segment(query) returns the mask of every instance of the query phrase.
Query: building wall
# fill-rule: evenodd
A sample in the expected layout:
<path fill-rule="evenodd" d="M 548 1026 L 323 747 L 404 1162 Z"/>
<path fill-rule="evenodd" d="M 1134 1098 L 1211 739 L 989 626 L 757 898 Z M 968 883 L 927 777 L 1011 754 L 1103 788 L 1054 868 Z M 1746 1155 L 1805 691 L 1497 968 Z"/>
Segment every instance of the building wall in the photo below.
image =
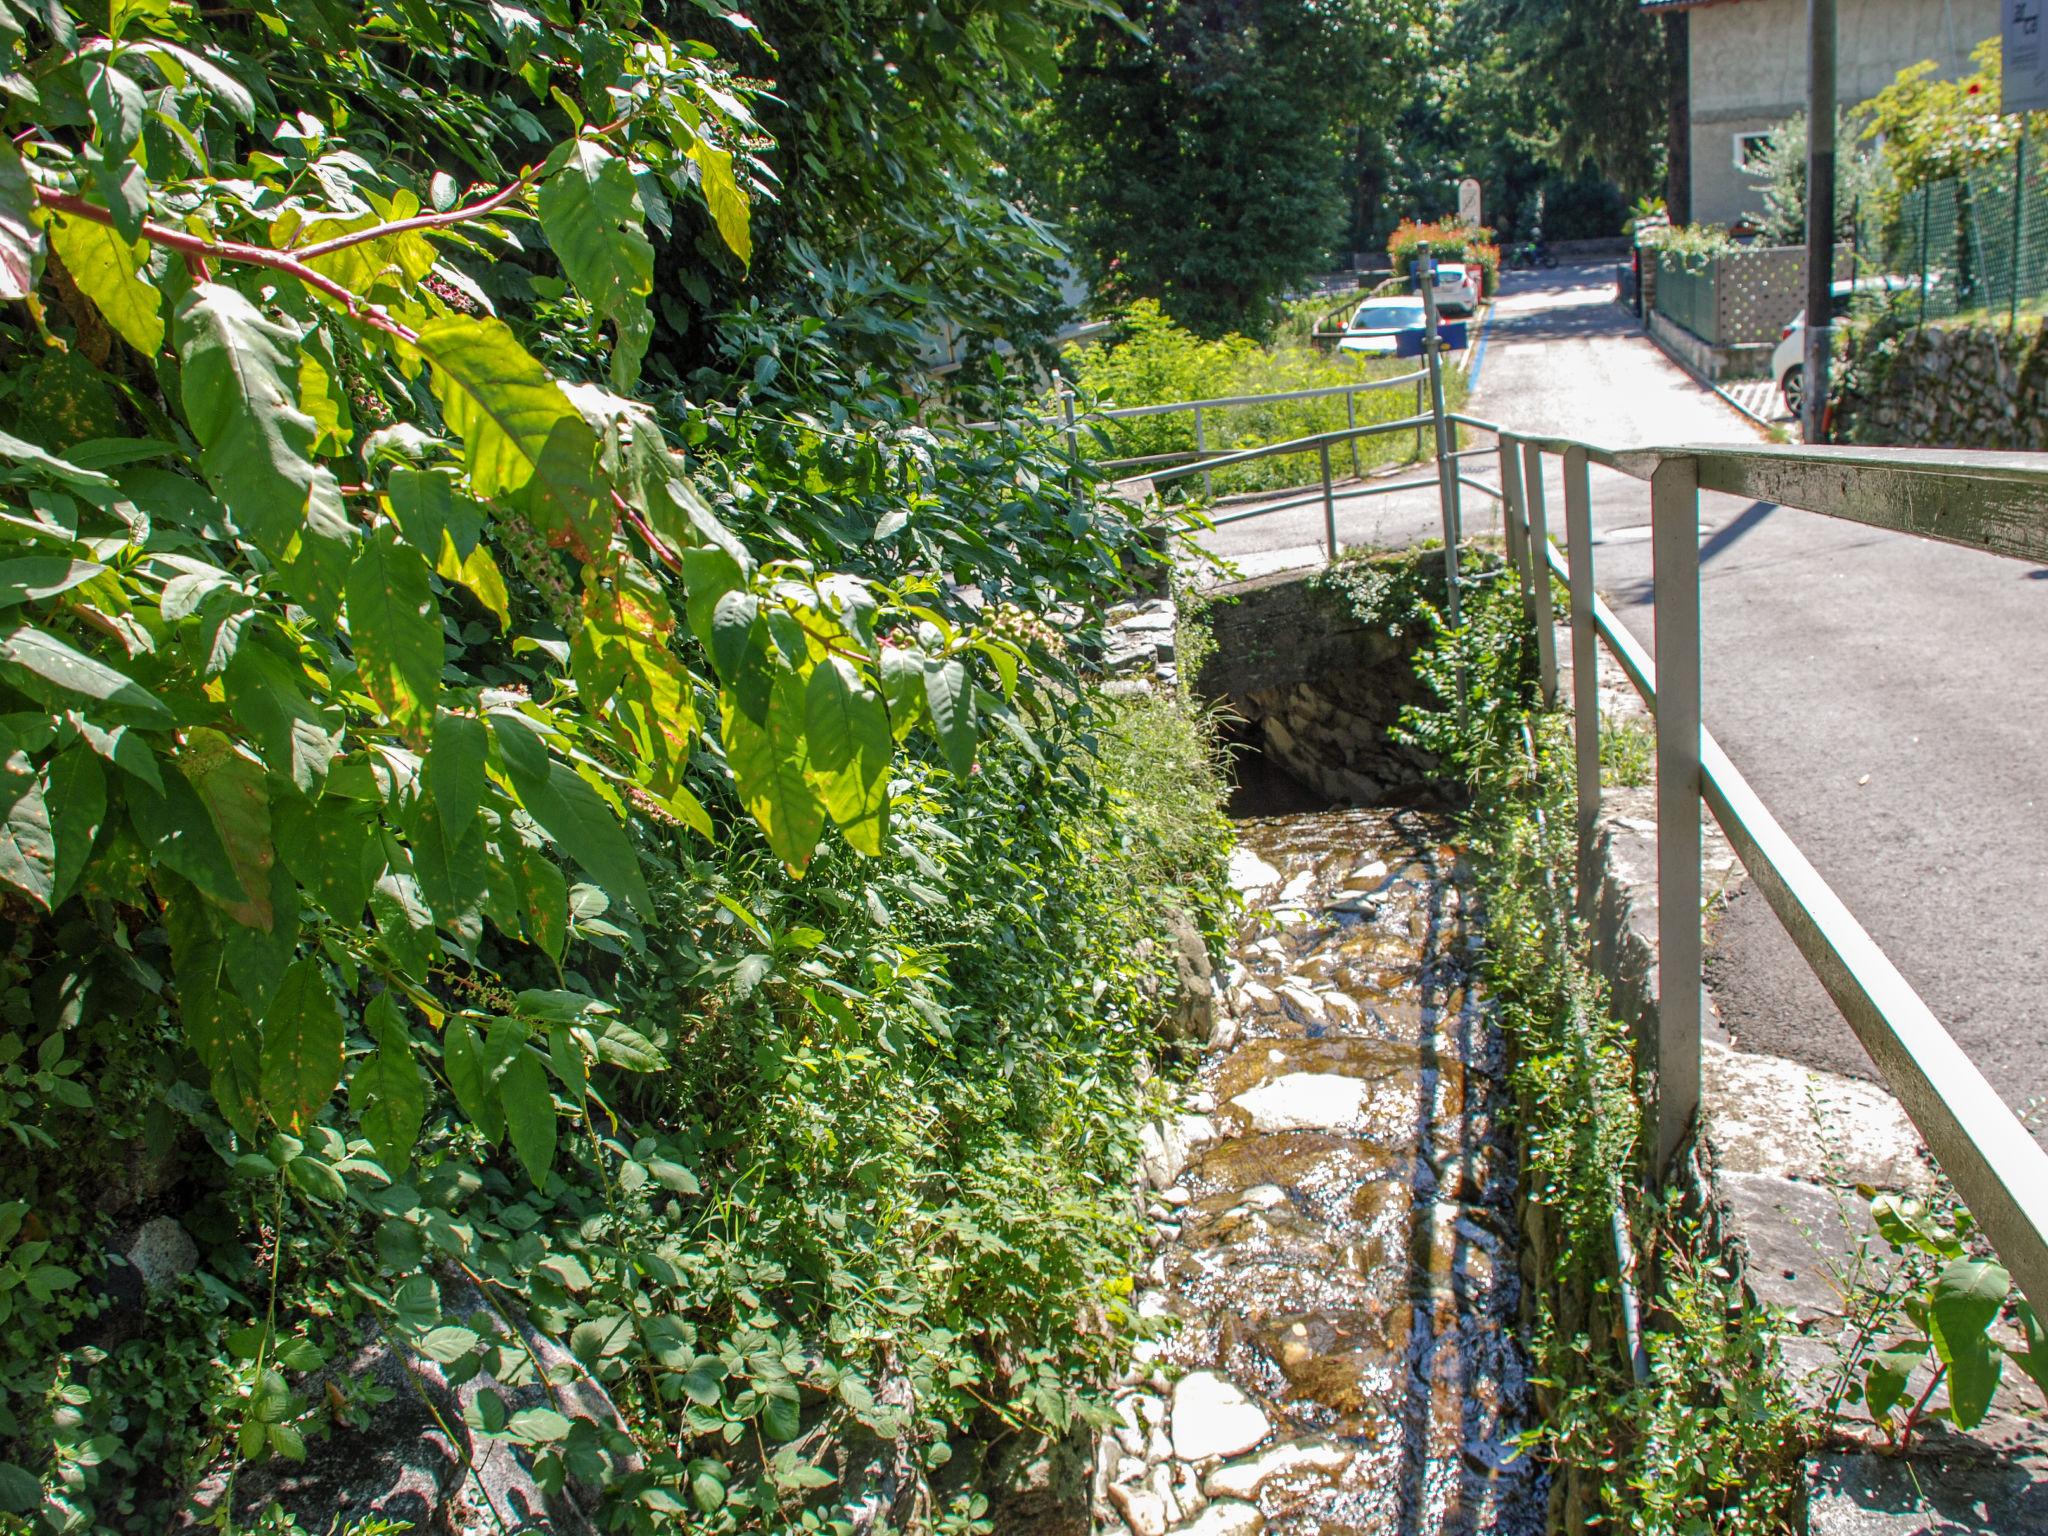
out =
<path fill-rule="evenodd" d="M 1757 179 L 1735 168 L 1735 135 L 1764 131 L 1804 109 L 1806 89 L 1806 0 L 1726 0 L 1690 11 L 1692 214 L 1697 223 L 1727 223 L 1760 208 Z M 1924 59 L 1933 60 L 1941 77 L 1968 73 L 1971 48 L 2000 29 L 2000 0 L 1838 0 L 1837 35 L 1838 97 L 1845 106 L 1865 101 L 1891 82 L 1900 69 Z"/>

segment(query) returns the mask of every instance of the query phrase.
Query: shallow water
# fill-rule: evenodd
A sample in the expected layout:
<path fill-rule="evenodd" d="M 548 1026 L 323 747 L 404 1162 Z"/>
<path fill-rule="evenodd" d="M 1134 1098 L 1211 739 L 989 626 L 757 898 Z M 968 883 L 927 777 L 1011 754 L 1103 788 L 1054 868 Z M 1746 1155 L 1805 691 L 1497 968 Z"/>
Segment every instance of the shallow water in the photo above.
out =
<path fill-rule="evenodd" d="M 1211 1140 L 1198 1140 L 1170 1198 L 1186 1201 L 1154 1272 L 1164 1283 L 1149 1305 L 1180 1320 L 1160 1352 L 1172 1367 L 1223 1374 L 1267 1417 L 1272 1433 L 1234 1459 L 1236 1497 L 1247 1498 L 1275 1536 L 1540 1532 L 1544 1488 L 1511 1447 L 1529 1396 L 1513 1327 L 1518 1299 L 1512 1148 L 1505 1136 L 1500 1037 L 1477 990 L 1470 886 L 1442 815 L 1368 809 L 1243 821 L 1234 872 L 1253 904 L 1234 950 L 1244 969 L 1228 992 L 1231 1019 L 1200 1070 Z M 1219 1487 L 1214 1463 L 1174 1468 L 1180 1488 L 1207 1479 L 1212 1497 L 1179 1497 L 1167 1513 L 1170 1529 L 1193 1525 Z M 1252 1510 L 1224 1502 L 1195 1529 L 1257 1530 Z M 1244 1467 L 1288 1444 L 1311 1451 L 1260 1481 Z M 1168 1406 L 1179 1435 L 1181 1395 Z"/>

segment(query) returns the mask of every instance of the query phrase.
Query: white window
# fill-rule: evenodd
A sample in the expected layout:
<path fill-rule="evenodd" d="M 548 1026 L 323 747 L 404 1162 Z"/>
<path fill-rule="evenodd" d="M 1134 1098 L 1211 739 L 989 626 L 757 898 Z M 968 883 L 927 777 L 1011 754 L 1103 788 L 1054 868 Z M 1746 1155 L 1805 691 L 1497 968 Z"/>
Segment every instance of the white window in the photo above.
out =
<path fill-rule="evenodd" d="M 1737 170 L 1752 174 L 1759 173 L 1761 157 L 1770 147 L 1771 135 L 1766 131 L 1735 133 L 1733 137 L 1733 164 Z"/>

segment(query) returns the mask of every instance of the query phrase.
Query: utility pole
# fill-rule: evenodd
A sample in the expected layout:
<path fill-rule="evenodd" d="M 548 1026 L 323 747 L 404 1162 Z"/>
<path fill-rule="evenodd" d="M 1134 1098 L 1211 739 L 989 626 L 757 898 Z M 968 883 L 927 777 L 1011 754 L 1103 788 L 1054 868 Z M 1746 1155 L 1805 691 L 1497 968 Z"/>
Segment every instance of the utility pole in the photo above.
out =
<path fill-rule="evenodd" d="M 1807 295 L 1805 313 L 1802 407 L 1802 437 L 1810 445 L 1824 440 L 1832 344 L 1832 276 L 1835 236 L 1836 0 L 1808 0 L 1807 199 Z"/>

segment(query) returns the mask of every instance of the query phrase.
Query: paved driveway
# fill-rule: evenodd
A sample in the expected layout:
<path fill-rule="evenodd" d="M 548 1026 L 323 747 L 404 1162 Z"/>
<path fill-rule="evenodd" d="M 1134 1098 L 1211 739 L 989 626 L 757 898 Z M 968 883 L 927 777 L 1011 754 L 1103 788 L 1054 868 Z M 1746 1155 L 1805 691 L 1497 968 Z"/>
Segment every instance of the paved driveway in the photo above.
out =
<path fill-rule="evenodd" d="M 1706 721 L 1803 849 L 2015 1109 L 2048 1092 L 2048 570 L 1795 511 L 1708 495 L 1701 506 Z M 1611 297 L 1611 267 L 1511 275 L 1496 311 L 1470 412 L 1522 428 L 1583 437 L 1615 446 L 1757 440 L 1757 429 L 1663 357 Z M 1754 892 L 1742 891 L 1716 925 L 1708 976 L 1726 1025 L 1742 1046 L 1874 1078 L 1868 1058 Z M 1652 640 L 1647 486 L 1596 468 L 1593 484 L 1598 586 L 1633 630 Z M 1321 507 L 1219 529 L 1213 546 L 1253 569 L 1320 559 Z M 1342 505 L 1339 538 L 1348 543 L 1404 544 L 1439 531 L 1434 494 L 1409 493 Z M 1467 529 L 1487 526 L 1486 499 L 1468 493 Z M 1561 489 L 1553 466 L 1548 504 L 1561 509 Z"/>

